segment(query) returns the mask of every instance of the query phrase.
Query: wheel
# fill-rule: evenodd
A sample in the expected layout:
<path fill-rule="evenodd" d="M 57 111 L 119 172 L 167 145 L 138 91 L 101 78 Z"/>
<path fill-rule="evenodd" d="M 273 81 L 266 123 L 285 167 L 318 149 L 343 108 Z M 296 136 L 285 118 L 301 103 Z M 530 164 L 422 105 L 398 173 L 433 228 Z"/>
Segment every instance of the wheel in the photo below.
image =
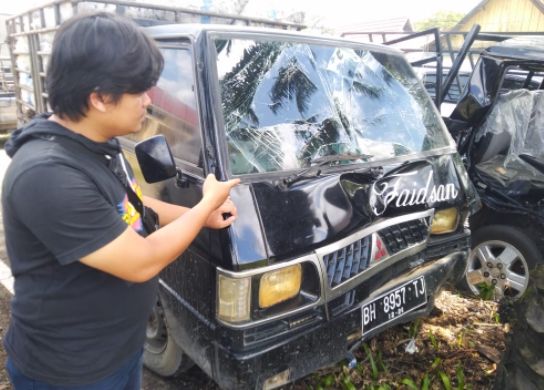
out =
<path fill-rule="evenodd" d="M 499 365 L 495 382 L 494 390 L 515 389 L 544 389 L 544 371 L 541 366 L 544 359 L 544 350 L 542 346 L 544 342 L 544 327 L 541 316 L 544 312 L 544 266 L 539 266 L 532 272 L 527 294 L 513 305 L 512 330 L 509 335 L 507 343 L 507 348 Z"/>
<path fill-rule="evenodd" d="M 160 300 L 158 300 L 149 318 L 146 330 L 146 340 L 144 348 L 143 361 L 145 366 L 152 371 L 164 377 L 172 377 L 188 370 L 194 364 L 190 359 L 177 344 L 169 332 L 164 313 Z"/>
<path fill-rule="evenodd" d="M 531 271 L 541 260 L 540 252 L 532 240 L 518 228 L 502 225 L 489 225 L 477 229 L 472 236 L 472 248 L 468 258 L 465 273 L 458 286 L 462 290 L 472 295 L 479 296 L 485 299 L 492 299 L 499 300 L 504 297 L 508 297 L 512 299 L 518 299 L 523 295 L 527 288 Z"/>

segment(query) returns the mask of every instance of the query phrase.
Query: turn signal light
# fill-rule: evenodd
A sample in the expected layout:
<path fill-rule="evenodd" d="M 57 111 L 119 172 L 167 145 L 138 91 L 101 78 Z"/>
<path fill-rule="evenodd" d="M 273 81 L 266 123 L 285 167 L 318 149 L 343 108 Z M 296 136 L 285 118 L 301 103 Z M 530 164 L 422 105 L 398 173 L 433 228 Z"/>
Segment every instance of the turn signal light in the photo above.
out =
<path fill-rule="evenodd" d="M 222 275 L 218 275 L 218 317 L 223 320 L 231 322 L 237 322 L 249 320 L 250 316 L 250 290 L 251 280 L 249 277 L 245 278 L 232 278 Z"/>

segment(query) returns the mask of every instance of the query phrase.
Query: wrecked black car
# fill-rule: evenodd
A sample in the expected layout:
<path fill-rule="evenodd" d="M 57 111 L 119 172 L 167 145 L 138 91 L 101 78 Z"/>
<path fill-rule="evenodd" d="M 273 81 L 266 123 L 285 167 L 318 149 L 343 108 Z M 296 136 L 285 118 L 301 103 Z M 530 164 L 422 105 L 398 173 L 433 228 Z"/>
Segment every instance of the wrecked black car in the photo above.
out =
<path fill-rule="evenodd" d="M 482 202 L 482 209 L 470 218 L 473 249 L 469 257 L 466 274 L 460 285 L 474 294 L 485 295 L 499 299 L 503 297 L 519 298 L 526 290 L 531 270 L 543 262 L 544 240 L 544 36 L 509 39 L 490 47 L 483 51 L 456 107 L 449 118 L 445 119 L 449 129 L 458 143 L 459 151 L 464 158 L 470 178 L 475 185 Z"/>
<path fill-rule="evenodd" d="M 144 130 L 122 142 L 134 170 L 152 184 L 142 183 L 146 194 L 189 207 L 199 201 L 203 180 L 210 171 L 223 179 L 239 177 L 243 182 L 230 193 L 240 215 L 233 225 L 224 231 L 203 230 L 190 248 L 160 275 L 160 298 L 149 324 L 144 360 L 148 368 L 162 375 L 173 375 L 196 363 L 224 389 L 274 388 L 346 358 L 361 342 L 394 325 L 428 314 L 443 283 L 464 271 L 469 248 L 469 231 L 464 226 L 475 196 L 454 143 L 426 91 L 401 53 L 390 48 L 288 32 L 237 27 L 175 25 L 149 28 L 165 56 L 165 69 L 156 87 L 149 92 L 152 100 Z"/>

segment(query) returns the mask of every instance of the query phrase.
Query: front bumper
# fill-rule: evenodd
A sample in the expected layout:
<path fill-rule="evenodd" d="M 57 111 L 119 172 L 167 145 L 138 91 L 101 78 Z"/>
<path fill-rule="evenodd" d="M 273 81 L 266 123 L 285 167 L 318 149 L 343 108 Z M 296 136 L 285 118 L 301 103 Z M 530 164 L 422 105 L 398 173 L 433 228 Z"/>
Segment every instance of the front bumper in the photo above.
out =
<path fill-rule="evenodd" d="M 434 296 L 440 289 L 443 283 L 449 279 L 457 264 L 466 261 L 467 251 L 458 251 L 421 265 L 383 283 L 376 289 L 368 288 L 376 285 L 377 280 L 370 279 L 351 293 L 351 299 L 357 302 L 357 297 L 369 290 L 372 294 L 366 294 L 366 298 L 349 309 L 327 320 L 322 319 L 292 337 L 287 336 L 275 344 L 260 350 L 234 352 L 219 342 L 215 346 L 215 357 L 213 377 L 223 389 L 261 389 L 268 378 L 288 370 L 289 382 L 298 379 L 320 368 L 340 361 L 348 356 L 349 352 L 358 347 L 361 342 L 392 326 L 409 321 L 428 314 L 434 306 Z M 361 306 L 375 297 L 419 276 L 424 276 L 427 289 L 427 304 L 377 329 L 372 330 L 362 338 L 361 333 L 362 323 Z M 376 275 L 378 279 L 383 281 L 383 277 Z"/>

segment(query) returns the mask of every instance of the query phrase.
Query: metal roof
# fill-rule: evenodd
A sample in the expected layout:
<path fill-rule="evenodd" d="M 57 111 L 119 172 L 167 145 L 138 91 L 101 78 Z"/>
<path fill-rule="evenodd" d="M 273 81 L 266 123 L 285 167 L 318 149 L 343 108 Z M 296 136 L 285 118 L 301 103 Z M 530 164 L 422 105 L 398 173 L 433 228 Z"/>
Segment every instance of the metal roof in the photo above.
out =
<path fill-rule="evenodd" d="M 488 47 L 485 52 L 495 57 L 501 57 L 509 59 L 534 61 L 543 62 L 544 64 L 544 36 L 524 36 L 505 40 L 495 45 Z"/>

